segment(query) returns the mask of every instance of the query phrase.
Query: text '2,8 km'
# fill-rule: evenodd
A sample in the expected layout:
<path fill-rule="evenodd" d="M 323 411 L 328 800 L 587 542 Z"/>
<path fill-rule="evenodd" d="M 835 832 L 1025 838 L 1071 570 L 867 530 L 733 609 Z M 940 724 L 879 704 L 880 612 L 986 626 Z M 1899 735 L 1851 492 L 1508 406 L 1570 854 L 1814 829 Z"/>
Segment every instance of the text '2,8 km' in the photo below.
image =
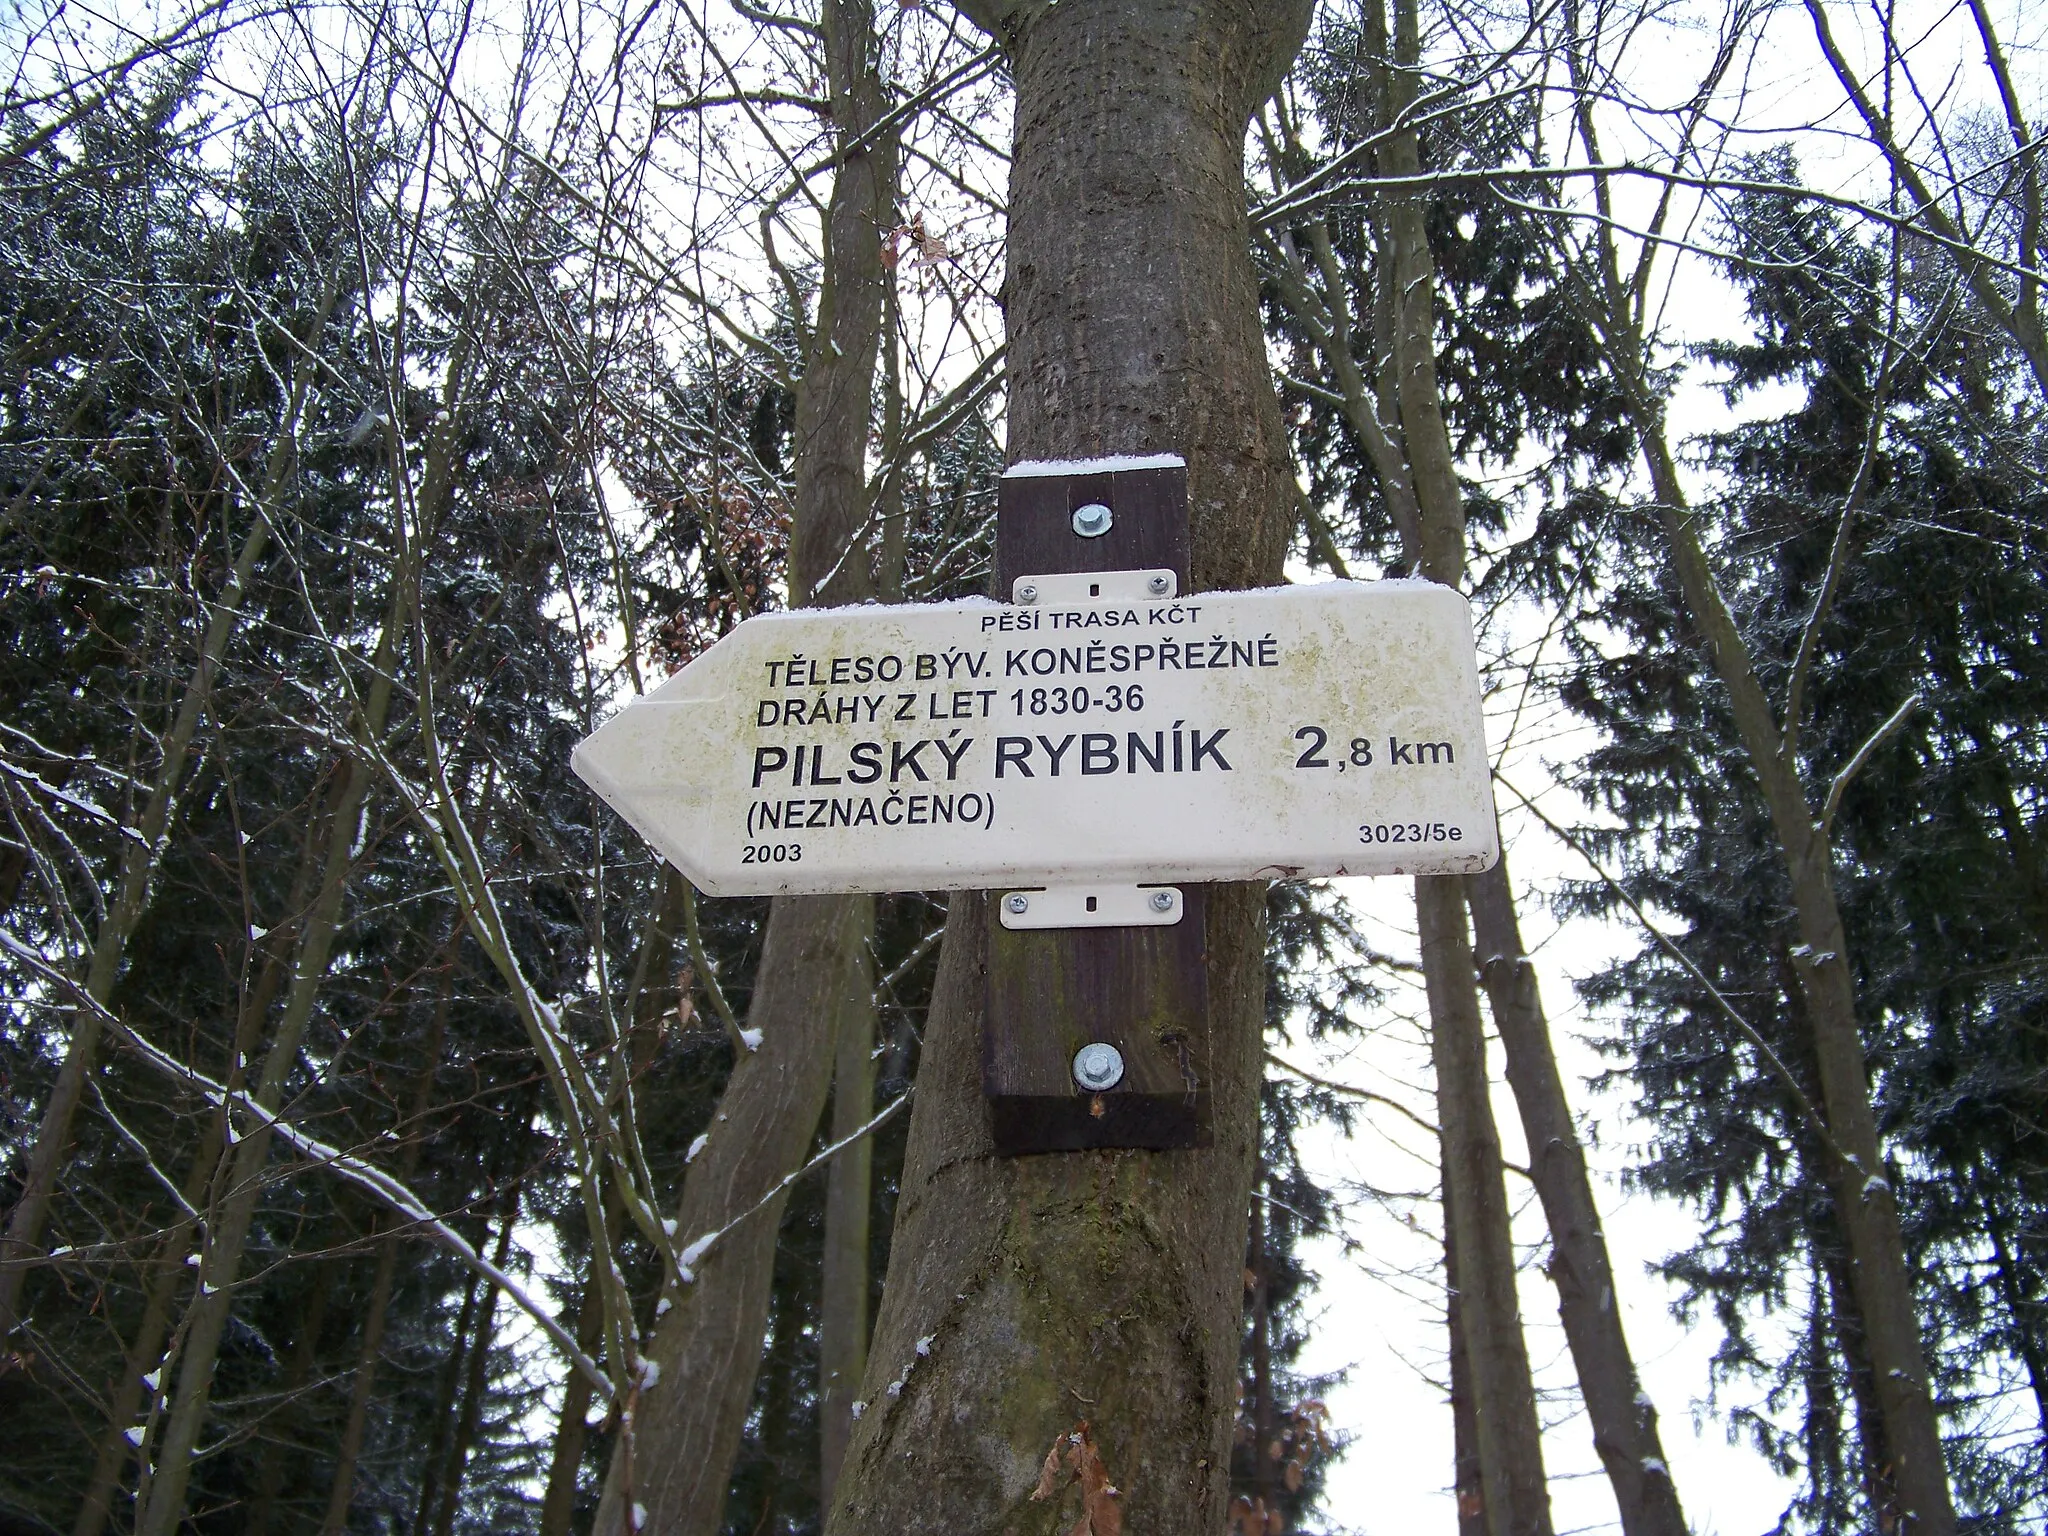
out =
<path fill-rule="evenodd" d="M 1469 610 L 1459 594 L 1435 583 L 1394 581 L 1276 588 L 1151 603 L 1103 602 L 1037 609 L 983 602 L 799 611 L 750 619 L 653 693 L 623 710 L 575 750 L 575 770 L 702 889 L 715 894 L 773 894 L 1356 874 L 1469 872 L 1488 867 L 1498 853 Z"/>

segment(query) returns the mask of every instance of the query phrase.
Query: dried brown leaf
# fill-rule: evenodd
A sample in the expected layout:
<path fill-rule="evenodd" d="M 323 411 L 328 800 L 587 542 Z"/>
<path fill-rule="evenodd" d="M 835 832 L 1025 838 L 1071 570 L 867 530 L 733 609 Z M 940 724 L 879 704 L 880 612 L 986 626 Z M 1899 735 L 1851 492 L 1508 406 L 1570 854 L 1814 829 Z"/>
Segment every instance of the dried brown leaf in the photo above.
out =
<path fill-rule="evenodd" d="M 1082 1420 L 1074 1436 L 1074 1463 L 1081 1485 L 1083 1501 L 1085 1536 L 1121 1536 L 1122 1520 L 1119 1491 L 1111 1482 L 1088 1423 Z"/>
<path fill-rule="evenodd" d="M 1037 1483 L 1030 1497 L 1032 1501 L 1042 1501 L 1052 1498 L 1058 1491 L 1061 1458 L 1069 1437 L 1063 1433 L 1056 1437 L 1044 1460 Z"/>

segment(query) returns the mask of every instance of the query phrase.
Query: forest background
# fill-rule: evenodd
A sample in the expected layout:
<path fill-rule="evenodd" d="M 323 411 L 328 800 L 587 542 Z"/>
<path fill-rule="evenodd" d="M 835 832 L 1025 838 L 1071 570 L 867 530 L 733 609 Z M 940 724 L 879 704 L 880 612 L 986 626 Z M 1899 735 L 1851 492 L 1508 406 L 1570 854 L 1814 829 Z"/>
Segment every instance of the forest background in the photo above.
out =
<path fill-rule="evenodd" d="M 133 12 L 17 8 L 1 134 L 5 666 L 0 666 L 0 1042 L 9 1230 L 0 1257 L 0 1528 L 28 1530 L 583 1530 L 636 1524 L 631 1425 L 671 1312 L 741 1337 L 716 1423 L 643 1429 L 706 1448 L 727 1531 L 820 1530 L 856 1410 L 908 1379 L 863 1354 L 882 1289 L 945 897 L 892 895 L 846 917 L 835 1000 L 781 1031 L 761 966 L 767 904 L 698 898 L 566 774 L 568 745 L 752 612 L 830 593 L 856 551 L 867 598 L 910 601 L 985 591 L 1005 411 L 1002 294 L 1009 62 L 950 7 L 418 3 Z M 1602 1170 L 1612 1286 L 1635 1362 L 1548 1321 L 1590 1247 L 1530 1144 L 1529 1000 L 1480 894 L 1471 896 L 1496 1081 L 1450 1088 L 1443 929 L 1405 884 L 1277 889 L 1268 901 L 1268 1034 L 1229 1519 L 1234 1530 L 1668 1528 L 1681 1499 L 1700 1530 L 1942 1529 L 1914 1476 L 1916 1372 L 1956 1529 L 2038 1531 L 2048 1510 L 2043 574 L 2040 18 L 1987 5 L 1424 6 L 1331 0 L 1247 142 L 1246 188 L 1268 347 L 1301 489 L 1290 577 L 1431 573 L 1474 594 L 1514 880 L 1578 1147 Z M 1893 1209 L 1899 1297 L 1858 1289 L 1886 1250 L 1869 1203 Z M 1598 1417 L 1617 1393 L 1638 1448 L 1618 1457 Z M 735 1151 L 713 1133 L 739 1114 L 776 1130 Z M 1833 1069 L 1828 1018 L 1848 1018 L 1858 1070 Z M 1463 1232 L 1510 1266 L 1491 1291 Z M 751 1192 L 713 1210 L 707 1166 Z M 1884 1172 L 1854 1138 L 1859 1094 Z M 1842 942 L 1812 941 L 1824 894 Z"/>

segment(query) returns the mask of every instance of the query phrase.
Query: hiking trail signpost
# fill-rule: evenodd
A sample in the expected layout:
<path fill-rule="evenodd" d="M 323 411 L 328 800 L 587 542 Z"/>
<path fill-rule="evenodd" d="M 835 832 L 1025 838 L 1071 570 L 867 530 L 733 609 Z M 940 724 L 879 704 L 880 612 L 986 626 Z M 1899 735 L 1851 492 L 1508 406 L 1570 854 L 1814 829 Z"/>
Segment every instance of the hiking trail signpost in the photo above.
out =
<path fill-rule="evenodd" d="M 1148 941 L 1183 946 L 1179 1004 L 1152 985 L 1110 1012 L 1202 1009 L 1199 895 L 1179 883 L 1316 876 L 1475 873 L 1495 861 L 1498 845 L 1469 606 L 1455 590 L 1423 581 L 1346 582 L 1188 595 L 1185 466 L 1164 457 L 1018 465 L 1003 478 L 997 575 L 1013 599 L 781 612 L 748 619 L 660 687 L 616 714 L 573 752 L 574 770 L 703 891 L 716 895 L 992 889 L 1004 931 L 1099 929 L 1098 947 L 1197 917 L 1187 933 Z M 1079 1098 L 1100 1122 L 1106 1088 L 1132 1087 L 1130 1055 L 1099 1016 L 1077 1049 L 1057 1048 L 1058 1084 L 990 1098 L 1031 1101 Z M 1198 1133 L 1196 1072 L 1184 1044 L 1166 1052 L 1156 1099 L 1187 1102 L 1189 1124 L 1134 1143 L 1101 1140 L 1115 1128 L 1068 1128 L 1080 1145 L 1187 1145 Z M 1004 1006 L 1001 956 L 991 963 L 991 1036 Z"/>

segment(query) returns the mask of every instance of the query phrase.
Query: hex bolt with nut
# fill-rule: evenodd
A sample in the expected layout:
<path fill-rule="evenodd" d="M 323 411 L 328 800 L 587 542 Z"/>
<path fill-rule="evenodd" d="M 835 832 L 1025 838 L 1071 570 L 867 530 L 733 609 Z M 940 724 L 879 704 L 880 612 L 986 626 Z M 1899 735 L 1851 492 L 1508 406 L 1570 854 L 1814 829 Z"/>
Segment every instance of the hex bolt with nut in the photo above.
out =
<path fill-rule="evenodd" d="M 1075 533 L 1084 538 L 1100 537 L 1110 531 L 1113 524 L 1113 516 L 1110 508 L 1102 503 L 1088 503 L 1076 509 L 1072 515 L 1072 526 Z"/>
<path fill-rule="evenodd" d="M 1124 1076 L 1124 1063 L 1121 1053 L 1112 1045 L 1100 1041 L 1083 1046 L 1073 1058 L 1072 1070 L 1075 1081 L 1083 1088 L 1091 1092 L 1101 1092 L 1114 1088 Z"/>

